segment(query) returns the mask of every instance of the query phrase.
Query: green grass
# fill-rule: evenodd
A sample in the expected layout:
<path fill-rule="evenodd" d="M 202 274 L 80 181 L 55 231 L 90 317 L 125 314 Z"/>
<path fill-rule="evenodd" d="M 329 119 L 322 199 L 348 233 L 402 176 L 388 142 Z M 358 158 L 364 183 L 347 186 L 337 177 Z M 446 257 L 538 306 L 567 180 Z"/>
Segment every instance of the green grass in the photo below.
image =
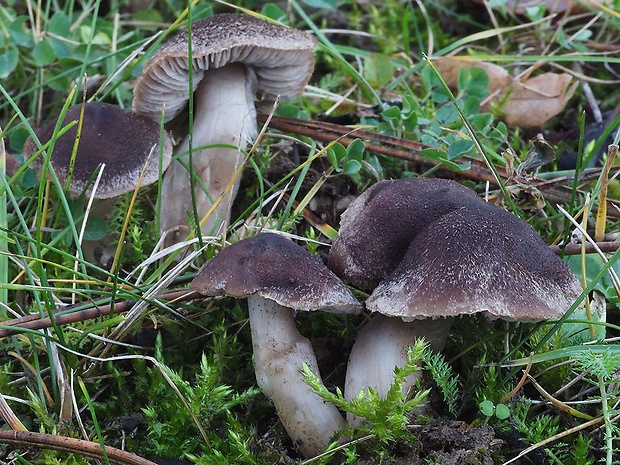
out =
<path fill-rule="evenodd" d="M 185 21 L 234 10 L 224 3 L 153 0 L 145 10 L 131 11 L 124 2 L 24 2 L 9 0 L 0 4 L 0 127 L 7 154 L 16 156 L 23 164 L 11 178 L 4 174 L 4 155 L 0 150 L 0 322 L 28 314 L 43 314 L 71 304 L 67 311 L 113 306 L 108 316 L 39 331 L 25 331 L 0 339 L 0 393 L 28 430 L 97 440 L 148 457 L 184 458 L 200 464 L 264 464 L 301 462 L 268 400 L 257 390 L 252 363 L 252 349 L 244 304 L 231 300 L 159 301 L 158 296 L 170 290 L 185 289 L 200 265 L 223 245 L 223 238 L 194 240 L 191 254 L 180 262 L 159 250 L 159 187 L 151 186 L 117 200 L 108 219 L 97 217 L 97 202 L 87 213 L 84 199 L 71 199 L 57 180 L 38 179 L 21 152 L 25 141 L 42 122 L 56 121 L 71 103 L 98 99 L 130 109 L 133 84 L 147 58 Z M 458 2 L 398 2 L 360 3 L 347 0 L 291 0 L 289 10 L 274 3 L 238 1 L 235 5 L 301 29 L 313 30 L 319 40 L 316 70 L 306 94 L 292 102 L 281 102 L 276 115 L 316 119 L 319 113 L 352 119 L 367 131 L 429 144 L 421 153 L 426 162 L 418 164 L 374 152 L 372 143 L 360 139 L 330 143 L 268 129 L 250 155 L 226 240 L 237 241 L 245 221 L 299 237 L 314 254 L 324 257 L 346 201 L 381 179 L 421 176 L 453 177 L 528 221 L 549 244 L 567 237 L 575 227 L 566 214 L 593 233 L 606 180 L 601 171 L 582 181 L 588 161 L 611 133 L 618 141 L 618 115 L 606 116 L 618 103 L 617 69 L 620 62 L 620 3 L 594 14 L 553 18 L 540 11 L 517 17 L 507 5 L 495 10 L 492 22 L 482 6 Z M 416 428 L 439 418 L 458 419 L 472 427 L 489 425 L 504 446 L 488 453 L 496 464 L 507 462 L 528 446 L 548 463 L 577 464 L 618 462 L 618 303 L 612 271 L 620 271 L 615 254 L 565 257 L 588 291 L 598 296 L 587 311 L 575 310 L 560 321 L 542 324 L 499 324 L 476 319 L 457 321 L 442 357 L 419 348 L 415 361 L 422 360 L 428 398 L 403 399 L 397 388 L 385 403 L 371 397 L 356 399 L 356 414 L 371 416 L 376 425 L 349 432 L 351 445 L 334 444 L 335 450 L 316 461 L 353 463 L 366 457 L 387 463 L 396 456 L 416 453 L 426 445 L 416 443 Z M 582 164 L 553 186 L 505 180 L 489 186 L 470 174 L 473 166 L 496 178 L 525 159 L 536 131 L 511 127 L 502 122 L 503 102 L 485 108 L 487 75 L 477 69 L 461 70 L 456 88 L 447 88 L 431 59 L 452 54 L 499 64 L 510 72 L 570 71 L 583 78 L 611 125 L 599 138 L 583 129 L 592 122 L 591 103 L 580 86 L 564 111 L 544 125 L 544 136 L 559 154 L 573 148 Z M 365 318 L 299 315 L 304 334 L 333 351 L 318 358 L 325 367 L 323 395 L 344 409 L 352 407 L 332 392 L 342 387 L 348 352 Z M 89 261 L 80 244 L 81 231 L 87 239 L 107 241 L 116 267 Z M 47 451 L 38 455 L 19 448 L 24 463 L 86 463 L 80 456 Z M 604 223 L 609 234 L 618 233 L 618 213 L 611 205 Z M 304 207 L 314 208 L 327 225 L 311 225 L 302 215 Z M 557 161 L 541 168 L 541 179 L 559 177 Z M 113 311 L 122 302 L 135 302 L 128 314 Z M 611 180 L 608 196 L 618 200 L 618 180 Z M 12 448 L 0 445 L 0 461 Z M 41 151 L 49 154 L 53 141 Z"/>

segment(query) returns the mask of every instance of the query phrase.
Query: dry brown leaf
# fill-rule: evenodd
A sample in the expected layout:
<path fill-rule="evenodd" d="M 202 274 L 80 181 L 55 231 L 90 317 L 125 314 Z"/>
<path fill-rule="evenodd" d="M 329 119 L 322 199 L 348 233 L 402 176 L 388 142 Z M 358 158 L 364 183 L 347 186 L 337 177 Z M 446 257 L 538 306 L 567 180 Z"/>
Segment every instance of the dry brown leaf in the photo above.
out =
<path fill-rule="evenodd" d="M 502 109 L 503 116 L 506 123 L 511 126 L 530 127 L 542 126 L 547 121 L 561 112 L 575 92 L 578 82 L 571 84 L 572 76 L 567 73 L 558 74 L 548 72 L 534 77 L 523 82 L 515 81 L 510 99 Z"/>
<path fill-rule="evenodd" d="M 501 111 L 501 116 L 509 126 L 519 126 L 524 128 L 541 126 L 550 119 L 561 112 L 576 90 L 577 82 L 571 85 L 572 79 L 571 74 L 544 73 L 529 79 L 521 81 L 510 76 L 506 70 L 500 66 L 491 63 L 454 57 L 443 57 L 433 59 L 433 63 L 449 86 L 454 89 L 457 85 L 458 72 L 462 68 L 470 68 L 475 67 L 483 69 L 489 77 L 489 89 L 491 96 L 481 110 L 488 111 L 492 105 L 502 102 Z"/>

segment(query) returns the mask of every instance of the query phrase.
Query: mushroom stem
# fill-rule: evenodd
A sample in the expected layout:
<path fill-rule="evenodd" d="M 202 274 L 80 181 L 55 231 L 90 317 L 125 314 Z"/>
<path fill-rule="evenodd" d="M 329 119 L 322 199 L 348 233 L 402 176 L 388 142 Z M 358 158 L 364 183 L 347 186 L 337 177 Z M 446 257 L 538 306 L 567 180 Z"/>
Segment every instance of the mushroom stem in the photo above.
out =
<path fill-rule="evenodd" d="M 385 398 L 395 379 L 394 368 L 404 366 L 407 361 L 406 349 L 414 344 L 417 338 L 424 337 L 433 351 L 440 351 L 445 345 L 449 330 L 453 322 L 451 318 L 425 319 L 405 322 L 400 318 L 391 318 L 378 314 L 361 330 L 351 351 L 347 368 L 344 396 L 348 401 L 355 398 L 361 390 L 370 387 L 377 391 L 380 397 Z M 408 393 L 421 375 L 419 371 L 408 377 L 403 388 L 403 393 Z M 360 418 L 349 414 L 348 419 L 350 424 L 354 426 L 361 422 Z"/>
<path fill-rule="evenodd" d="M 242 64 L 232 64 L 227 66 L 208 70 L 194 92 L 194 115 L 192 133 L 192 144 L 193 148 L 192 167 L 195 176 L 202 180 L 207 191 L 203 189 L 198 181 L 191 183 L 188 170 L 178 161 L 173 161 L 162 180 L 162 200 L 166 206 L 162 208 L 161 225 L 162 231 L 167 231 L 180 225 L 188 226 L 188 212 L 192 212 L 191 193 L 190 189 L 194 188 L 199 219 L 204 217 L 217 199 L 223 195 L 221 202 L 202 226 L 201 231 L 206 234 L 217 234 L 222 226 L 227 227 L 232 203 L 238 190 L 239 178 L 229 191 L 224 194 L 226 188 L 243 162 L 244 156 L 242 152 L 257 135 L 256 113 L 253 100 L 253 81 Z M 187 165 L 189 159 L 189 136 L 187 136 L 175 151 Z M 237 146 L 240 150 L 224 147 L 200 148 L 212 144 L 223 144 Z"/>
<path fill-rule="evenodd" d="M 293 318 L 292 310 L 255 294 L 248 297 L 248 304 L 254 354 L 255 371 L 258 384 L 266 395 L 273 403 L 285 429 L 302 454 L 307 457 L 315 456 L 325 449 L 336 432 L 346 427 L 346 422 L 336 407 L 324 401 L 306 384 L 301 373 L 304 362 L 315 374 L 319 373 L 317 362 L 310 341 L 299 333 Z"/>

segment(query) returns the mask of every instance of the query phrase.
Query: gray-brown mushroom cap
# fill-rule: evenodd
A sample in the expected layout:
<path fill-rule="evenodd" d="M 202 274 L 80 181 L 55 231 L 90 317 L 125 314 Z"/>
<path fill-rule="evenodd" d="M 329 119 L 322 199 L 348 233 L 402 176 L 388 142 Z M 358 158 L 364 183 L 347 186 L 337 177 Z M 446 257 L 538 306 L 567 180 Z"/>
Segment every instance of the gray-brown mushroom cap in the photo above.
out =
<path fill-rule="evenodd" d="M 347 282 L 361 289 L 372 290 L 396 268 L 414 237 L 434 220 L 446 213 L 464 205 L 484 203 L 473 191 L 451 180 L 430 178 L 414 178 L 410 179 L 382 181 L 373 185 L 352 202 L 341 218 L 339 236 L 334 242 L 329 254 L 328 267 Z"/>
<path fill-rule="evenodd" d="M 444 215 L 430 225 L 412 241 L 404 258 L 395 271 L 376 288 L 366 303 L 368 309 L 390 316 L 398 316 L 408 319 L 456 316 L 484 312 L 490 317 L 510 320 L 531 321 L 561 317 L 583 291 L 576 277 L 564 262 L 551 251 L 537 233 L 526 223 L 515 216 L 492 205 L 484 203 L 480 205 L 467 205 Z"/>
<path fill-rule="evenodd" d="M 236 14 L 219 14 L 196 22 L 192 26 L 192 47 L 193 59 L 191 63 L 194 89 L 198 86 L 207 70 L 222 67 L 232 63 L 241 63 L 251 70 L 252 77 L 256 82 L 254 99 L 272 101 L 278 96 L 285 100 L 299 96 L 312 73 L 314 66 L 313 50 L 317 42 L 310 33 L 275 25 L 250 15 Z M 165 104 L 165 120 L 170 121 L 184 109 L 189 98 L 188 33 L 184 31 L 171 37 L 148 62 L 135 85 L 133 107 L 135 111 L 158 121 Z"/>
<path fill-rule="evenodd" d="M 265 233 L 238 242 L 220 251 L 215 257 L 204 264 L 191 285 L 192 289 L 205 295 L 243 298 L 256 294 L 289 308 L 308 311 L 321 310 L 336 313 L 359 313 L 360 305 L 346 286 L 329 270 L 306 250 L 280 235 L 269 233 Z"/>
<path fill-rule="evenodd" d="M 74 121 L 74 125 L 54 142 L 50 162 L 61 184 L 65 185 L 69 176 L 69 169 L 78 132 L 80 117 L 82 122 L 69 190 L 72 194 L 77 195 L 84 191 L 94 173 L 102 163 L 106 165 L 95 196 L 102 199 L 114 197 L 134 190 L 138 184 L 142 172 L 148 160 L 148 165 L 141 185 L 145 186 L 158 180 L 160 171 L 160 145 L 161 133 L 159 124 L 147 118 L 124 110 L 114 105 L 98 102 L 93 102 L 83 105 L 74 105 L 67 110 L 61 128 Z M 44 145 L 52 139 L 57 122 L 53 120 L 35 131 L 38 139 Z M 161 171 L 165 170 L 171 161 L 172 145 L 169 135 L 164 132 L 161 163 Z M 24 145 L 24 154 L 27 159 L 38 151 L 38 147 L 33 139 L 29 138 Z M 32 166 L 41 171 L 45 158 L 41 155 L 33 161 Z M 84 109 L 83 119 L 80 113 Z M 87 195 L 92 190 L 90 185 Z"/>

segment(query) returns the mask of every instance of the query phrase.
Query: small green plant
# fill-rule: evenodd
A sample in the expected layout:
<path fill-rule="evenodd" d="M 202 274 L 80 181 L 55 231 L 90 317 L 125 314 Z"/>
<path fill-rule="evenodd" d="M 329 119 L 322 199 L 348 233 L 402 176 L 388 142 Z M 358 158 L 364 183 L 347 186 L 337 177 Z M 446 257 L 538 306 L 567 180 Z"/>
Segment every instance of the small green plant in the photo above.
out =
<path fill-rule="evenodd" d="M 349 401 L 345 399 L 341 390 L 337 388 L 335 393 L 330 392 L 323 384 L 318 376 L 311 372 L 308 367 L 304 366 L 304 376 L 307 383 L 326 401 L 331 403 L 344 411 L 365 419 L 370 423 L 370 427 L 364 426 L 360 427 L 360 432 L 369 427 L 369 432 L 375 436 L 380 442 L 385 444 L 403 438 L 406 434 L 411 414 L 417 411 L 423 406 L 429 390 L 417 391 L 409 400 L 403 391 L 403 387 L 408 376 L 421 370 L 420 365 L 424 358 L 424 351 L 429 350 L 424 340 L 419 340 L 407 350 L 407 361 L 404 367 L 395 369 L 395 379 L 385 398 L 381 398 L 375 390 L 371 388 L 362 391 L 353 399 Z"/>
<path fill-rule="evenodd" d="M 459 386 L 459 378 L 454 372 L 449 364 L 445 360 L 442 354 L 433 352 L 429 350 L 425 350 L 422 355 L 425 370 L 429 371 L 433 379 L 441 391 L 449 413 L 453 416 L 457 416 L 457 404 L 460 397 L 458 392 Z"/>
<path fill-rule="evenodd" d="M 504 404 L 500 403 L 496 404 L 489 400 L 483 400 L 479 405 L 480 410 L 483 415 L 488 418 L 495 417 L 500 420 L 504 420 L 510 417 L 510 408 Z"/>
<path fill-rule="evenodd" d="M 144 448 L 152 456 L 184 458 L 190 456 L 199 463 L 256 463 L 250 448 L 253 437 L 254 430 L 246 425 L 241 425 L 234 412 L 235 407 L 246 404 L 260 392 L 257 388 L 250 388 L 238 394 L 230 387 L 221 382 L 220 366 L 209 363 L 206 356 L 202 357 L 193 382 L 186 381 L 182 373 L 174 371 L 163 362 L 161 335 L 157 337 L 156 357 L 178 389 L 185 402 L 173 390 L 157 368 L 150 368 L 145 371 L 139 383 L 140 392 L 149 391 L 149 404 L 143 410 L 148 426 L 147 438 Z M 208 435 L 199 440 L 201 433 Z"/>

